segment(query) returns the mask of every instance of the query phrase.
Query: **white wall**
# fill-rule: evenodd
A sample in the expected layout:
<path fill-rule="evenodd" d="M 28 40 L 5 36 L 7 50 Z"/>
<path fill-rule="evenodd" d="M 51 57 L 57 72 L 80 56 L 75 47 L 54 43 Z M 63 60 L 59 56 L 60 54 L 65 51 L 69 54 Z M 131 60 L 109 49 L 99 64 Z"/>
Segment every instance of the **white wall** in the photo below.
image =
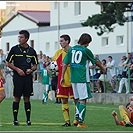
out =
<path fill-rule="evenodd" d="M 38 54 L 41 49 L 46 55 L 53 56 L 56 50 L 54 46 L 56 44 L 54 43 L 58 41 L 60 35 L 63 34 L 68 34 L 70 35 L 72 40 L 71 42 L 71 46 L 75 46 L 75 41 L 79 38 L 81 34 L 85 32 L 89 33 L 92 37 L 93 41 L 91 42 L 89 47 L 95 55 L 96 54 L 105 54 L 126 53 L 127 49 L 127 42 L 129 43 L 129 53 L 131 50 L 131 42 L 132 44 L 131 35 L 132 34 L 131 27 L 131 23 L 128 23 L 128 35 L 127 32 L 127 24 L 126 22 L 124 26 L 116 26 L 116 27 L 113 33 L 105 34 L 101 35 L 103 36 L 98 36 L 95 29 L 90 27 L 83 27 L 67 29 L 63 29 L 59 31 L 57 30 L 42 32 L 38 33 L 31 33 L 30 39 L 28 40 L 34 40 L 35 47 L 34 47 Z M 87 19 L 88 16 L 92 14 L 98 13 L 100 10 L 100 6 L 97 5 L 93 2 L 82 2 L 82 7 L 81 12 L 82 10 L 82 15 L 75 17 L 74 14 L 74 2 L 68 2 L 68 8 L 64 9 L 63 8 L 63 2 L 59 2 L 62 10 L 60 13 L 60 25 L 77 23 L 83 20 Z M 12 20 L 9 24 L 4 27 L 3 32 L 13 31 L 17 30 L 26 29 L 38 28 L 35 23 L 19 15 L 19 16 Z M 17 35 L 12 35 L 14 36 L 10 36 L 2 37 L 2 48 L 6 53 L 6 43 L 9 42 L 11 47 L 17 43 Z M 58 22 L 58 18 L 57 13 L 54 9 L 54 2 L 51 2 L 51 26 L 57 26 Z M 116 46 L 116 37 L 121 35 L 125 36 L 124 37 L 124 41 L 123 45 L 118 46 L 117 44 Z M 107 46 L 102 47 L 102 37 L 109 37 L 109 45 Z M 46 47 L 46 43 L 49 42 L 50 46 L 49 51 Z M 60 45 L 58 45 L 58 48 L 60 48 Z M 127 38 L 128 38 L 129 41 L 127 41 Z"/>
<path fill-rule="evenodd" d="M 126 53 L 127 51 L 127 47 L 129 47 L 129 53 L 131 50 L 131 23 L 128 23 L 129 26 L 127 35 L 127 24 L 126 22 L 124 26 L 119 26 L 117 25 L 114 31 L 114 32 L 102 34 L 104 35 L 100 36 L 99 36 L 95 33 L 99 30 L 95 30 L 95 29 L 90 27 L 86 27 L 71 29 L 60 30 L 60 34 L 67 33 L 71 35 L 73 42 L 70 43 L 73 45 L 74 45 L 74 40 L 75 40 L 82 34 L 80 33 L 86 32 L 90 33 L 92 36 L 93 40 L 90 45 L 89 48 L 97 54 L 105 54 L 112 53 L 110 54 L 117 53 Z M 88 16 L 92 16 L 94 14 L 100 13 L 100 9 L 101 9 L 99 5 L 96 5 L 94 1 L 90 1 L 84 2 L 86 1 L 81 1 L 81 15 L 77 16 L 74 15 L 74 2 L 69 1 L 68 3 L 68 7 L 66 8 L 63 7 L 64 2 L 59 2 L 59 9 L 54 9 L 54 2 L 51 2 L 51 26 L 56 25 L 63 25 L 82 22 L 88 18 Z M 124 41 L 123 45 L 117 45 L 116 37 L 121 35 L 124 36 Z M 109 45 L 107 46 L 101 46 L 102 44 L 102 37 L 108 37 L 109 39 Z M 128 45 L 130 46 L 127 46 L 127 39 L 129 40 Z M 59 16 L 60 14 L 60 18 Z M 61 12 L 58 12 L 59 11 Z"/>
<path fill-rule="evenodd" d="M 3 32 L 19 30 L 24 29 L 34 28 L 38 26 L 34 23 L 36 22 L 33 22 L 20 15 L 18 15 L 13 19 L 14 20 L 9 22 L 11 23 L 9 23 L 3 28 Z"/>
<path fill-rule="evenodd" d="M 96 14 L 94 13 L 99 13 L 100 11 L 100 6 L 96 5 L 94 1 L 82 2 L 81 0 L 81 15 L 75 16 L 74 11 L 74 3 L 76 2 L 70 1 L 68 3 L 68 7 L 66 8 L 64 8 L 63 4 L 65 3 L 63 2 L 58 2 L 59 4 L 58 9 L 54 9 L 54 2 L 51 2 L 51 26 L 56 25 L 58 25 L 58 16 L 60 19 L 59 21 L 60 25 L 74 23 L 79 23 L 79 22 L 87 19 L 89 15 Z"/>
<path fill-rule="evenodd" d="M 19 32 L 20 30 L 24 30 L 24 29 L 26 30 L 34 28 L 37 28 L 38 27 L 35 22 L 33 22 L 20 15 L 17 16 L 4 27 L 2 31 L 3 33 L 4 34 L 9 32 L 13 32 L 16 34 L 6 36 L 2 36 L 1 42 L 1 46 L 5 54 L 6 52 L 6 43 L 9 43 L 10 44 L 10 48 L 15 45 L 18 44 L 18 38 Z M 36 40 L 36 43 L 35 48 L 39 47 L 37 46 L 38 44 L 38 38 L 37 34 L 39 33 L 35 33 L 35 34 L 33 37 L 32 33 L 28 42 L 29 44 L 31 39 Z"/>

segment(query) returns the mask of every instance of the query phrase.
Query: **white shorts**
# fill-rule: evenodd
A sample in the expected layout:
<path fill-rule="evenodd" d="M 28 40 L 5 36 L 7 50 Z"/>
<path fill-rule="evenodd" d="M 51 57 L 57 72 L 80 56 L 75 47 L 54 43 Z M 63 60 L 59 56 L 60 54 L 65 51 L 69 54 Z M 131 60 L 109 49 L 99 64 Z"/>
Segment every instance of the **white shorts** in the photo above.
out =
<path fill-rule="evenodd" d="M 75 100 L 76 99 L 82 100 L 85 99 L 92 98 L 91 92 L 90 89 L 90 84 L 88 83 L 72 83 L 72 86 Z"/>
<path fill-rule="evenodd" d="M 46 93 L 47 92 L 51 89 L 50 88 L 49 86 L 51 85 L 45 84 L 43 89 Z"/>
<path fill-rule="evenodd" d="M 109 81 L 108 76 L 107 75 L 101 74 L 99 78 L 97 78 L 101 81 Z"/>

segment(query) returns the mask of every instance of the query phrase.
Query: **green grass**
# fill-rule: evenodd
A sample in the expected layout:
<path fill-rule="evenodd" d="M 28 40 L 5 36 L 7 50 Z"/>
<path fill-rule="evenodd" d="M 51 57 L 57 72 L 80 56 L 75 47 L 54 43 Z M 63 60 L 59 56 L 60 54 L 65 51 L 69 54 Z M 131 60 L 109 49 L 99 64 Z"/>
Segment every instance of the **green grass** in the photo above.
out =
<path fill-rule="evenodd" d="M 0 127 L 0 131 L 38 131 L 36 132 L 43 131 L 83 131 L 88 131 L 86 132 L 93 131 L 132 131 L 133 133 L 133 129 L 132 127 L 128 127 L 120 126 L 115 125 L 114 120 L 111 114 L 112 111 L 115 110 L 118 112 L 118 107 L 118 105 L 100 104 L 93 104 L 87 103 L 87 108 L 85 122 L 88 127 L 84 129 L 80 129 L 72 125 L 71 127 L 63 127 L 60 125 L 64 124 L 63 116 L 61 108 L 61 104 L 55 104 L 54 101 L 48 101 L 48 104 L 42 104 L 42 101 L 40 100 L 31 100 L 32 108 L 31 116 L 32 126 L 26 126 L 25 123 L 26 120 L 25 113 L 23 105 L 23 100 L 21 99 L 20 107 L 18 117 L 19 123 L 20 121 L 20 126 L 15 127 L 15 126 L 12 125 L 13 120 L 12 111 L 12 99 L 6 99 L 1 103 L 0 108 L 0 115 L 1 120 L 0 120 L 3 126 Z M 74 107 L 73 102 L 70 101 L 69 103 L 70 111 L 71 122 L 73 121 L 74 111 Z M 119 113 L 118 114 L 119 119 L 120 118 Z"/>

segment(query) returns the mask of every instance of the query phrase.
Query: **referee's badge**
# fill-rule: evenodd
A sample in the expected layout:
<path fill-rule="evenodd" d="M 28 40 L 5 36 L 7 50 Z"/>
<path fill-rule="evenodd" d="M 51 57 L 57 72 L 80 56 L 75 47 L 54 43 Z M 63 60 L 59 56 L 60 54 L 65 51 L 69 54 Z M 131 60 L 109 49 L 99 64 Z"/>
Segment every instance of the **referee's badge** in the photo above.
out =
<path fill-rule="evenodd" d="M 30 63 L 32 61 L 30 60 L 32 59 L 28 58 L 26 59 L 27 63 Z"/>

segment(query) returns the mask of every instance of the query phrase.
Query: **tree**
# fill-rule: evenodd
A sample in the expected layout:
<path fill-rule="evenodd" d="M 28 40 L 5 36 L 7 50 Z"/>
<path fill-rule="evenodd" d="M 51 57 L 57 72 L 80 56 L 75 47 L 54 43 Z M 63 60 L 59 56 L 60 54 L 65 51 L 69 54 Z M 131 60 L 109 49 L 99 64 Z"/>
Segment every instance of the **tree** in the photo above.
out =
<path fill-rule="evenodd" d="M 101 13 L 92 15 L 93 16 L 88 16 L 88 18 L 85 22 L 81 23 L 83 27 L 84 26 L 88 26 L 93 27 L 97 30 L 99 29 L 100 31 L 96 33 L 100 36 L 104 33 L 107 32 L 113 32 L 114 29 L 116 25 L 114 24 L 117 24 L 123 26 L 124 24 L 127 20 L 127 19 L 124 14 L 126 12 L 131 12 L 132 10 L 132 5 L 133 3 L 131 2 L 96 2 L 97 5 L 101 6 Z"/>

